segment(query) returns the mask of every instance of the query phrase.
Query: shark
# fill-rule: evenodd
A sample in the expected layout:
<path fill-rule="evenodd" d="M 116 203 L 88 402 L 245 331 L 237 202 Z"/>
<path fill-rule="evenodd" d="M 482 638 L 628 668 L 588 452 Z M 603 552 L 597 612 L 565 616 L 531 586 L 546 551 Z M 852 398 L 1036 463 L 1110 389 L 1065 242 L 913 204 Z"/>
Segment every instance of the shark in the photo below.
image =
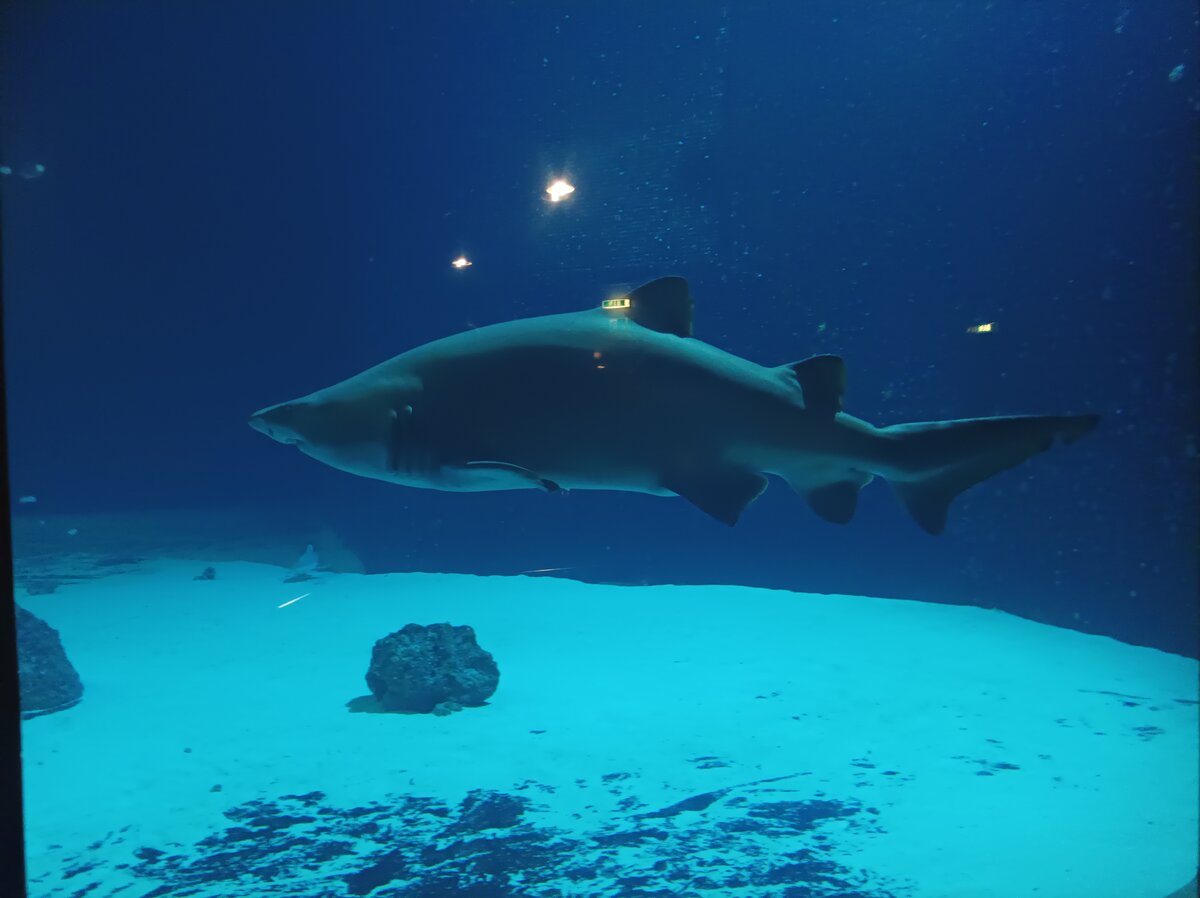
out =
<path fill-rule="evenodd" d="M 820 355 L 780 366 L 763 366 L 693 337 L 693 301 L 686 279 L 664 276 L 585 310 L 515 320 L 472 329 L 421 345 L 336 384 L 253 413 L 248 424 L 265 435 L 341 471 L 394 484 L 449 491 L 536 490 L 616 490 L 680 497 L 730 527 L 767 487 L 769 475 L 783 479 L 823 520 L 843 524 L 853 519 L 860 490 L 877 477 L 884 479 L 919 526 L 932 535 L 944 531 L 951 502 L 963 491 L 1059 443 L 1075 441 L 1096 427 L 1096 414 L 985 417 L 876 426 L 843 411 L 847 367 L 839 356 Z"/>

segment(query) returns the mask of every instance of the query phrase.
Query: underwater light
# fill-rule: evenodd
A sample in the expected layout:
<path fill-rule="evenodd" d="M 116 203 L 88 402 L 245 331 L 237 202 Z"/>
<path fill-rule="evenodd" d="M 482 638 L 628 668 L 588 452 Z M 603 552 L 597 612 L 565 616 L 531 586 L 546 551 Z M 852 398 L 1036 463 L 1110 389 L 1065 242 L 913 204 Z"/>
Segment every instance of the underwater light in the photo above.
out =
<path fill-rule="evenodd" d="M 622 297 L 602 301 L 601 308 L 607 310 L 625 309 L 631 307 L 631 300 L 627 297 Z"/>
<path fill-rule="evenodd" d="M 281 609 L 301 600 L 312 594 L 311 593 L 306 593 L 284 602 L 276 607 Z"/>
<path fill-rule="evenodd" d="M 459 256 L 451 262 L 452 267 L 460 270 L 472 266 L 473 263 L 464 256 Z"/>
<path fill-rule="evenodd" d="M 994 322 L 990 322 L 968 327 L 966 330 L 967 333 L 990 333 L 994 331 L 995 324 Z"/>
<path fill-rule="evenodd" d="M 546 189 L 547 196 L 551 202 L 558 202 L 575 191 L 575 187 L 563 179 L 555 179 Z"/>

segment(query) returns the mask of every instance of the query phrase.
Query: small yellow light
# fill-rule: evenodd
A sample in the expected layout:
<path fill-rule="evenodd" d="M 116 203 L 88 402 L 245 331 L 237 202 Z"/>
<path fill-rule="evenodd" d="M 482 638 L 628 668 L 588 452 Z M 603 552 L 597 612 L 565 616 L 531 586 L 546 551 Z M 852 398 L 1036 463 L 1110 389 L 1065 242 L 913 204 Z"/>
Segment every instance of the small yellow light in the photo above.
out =
<path fill-rule="evenodd" d="M 622 297 L 602 301 L 601 308 L 608 310 L 629 308 L 631 304 L 629 297 Z"/>
<path fill-rule="evenodd" d="M 967 333 L 990 333 L 994 331 L 995 324 L 994 321 L 973 326 L 967 328 Z"/>
<path fill-rule="evenodd" d="M 555 179 L 546 189 L 547 196 L 551 202 L 558 202 L 575 191 L 575 187 L 563 179 Z"/>
<path fill-rule="evenodd" d="M 451 262 L 453 268 L 461 270 L 471 266 L 473 263 L 464 256 L 460 256 Z"/>

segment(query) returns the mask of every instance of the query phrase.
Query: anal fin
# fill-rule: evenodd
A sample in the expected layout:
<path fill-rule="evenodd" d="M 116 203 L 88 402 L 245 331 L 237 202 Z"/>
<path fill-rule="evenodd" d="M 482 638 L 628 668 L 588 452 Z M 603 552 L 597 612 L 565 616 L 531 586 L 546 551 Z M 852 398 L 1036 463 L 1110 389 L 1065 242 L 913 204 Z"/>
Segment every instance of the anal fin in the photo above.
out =
<path fill-rule="evenodd" d="M 932 535 L 940 535 L 945 528 L 950 504 L 957 495 L 959 491 L 969 485 L 969 481 L 956 482 L 949 478 L 932 478 L 926 481 L 910 482 L 897 481 L 892 483 L 893 490 L 913 518 L 923 530 Z"/>
<path fill-rule="evenodd" d="M 855 513 L 860 487 L 860 483 L 849 481 L 842 481 L 823 486 L 807 491 L 804 497 L 815 513 L 828 522 L 842 524 L 849 523 Z"/>
<path fill-rule="evenodd" d="M 767 479 L 760 473 L 727 468 L 674 473 L 662 479 L 662 486 L 680 496 L 716 519 L 730 526 L 735 525 L 743 510 L 767 488 Z"/>

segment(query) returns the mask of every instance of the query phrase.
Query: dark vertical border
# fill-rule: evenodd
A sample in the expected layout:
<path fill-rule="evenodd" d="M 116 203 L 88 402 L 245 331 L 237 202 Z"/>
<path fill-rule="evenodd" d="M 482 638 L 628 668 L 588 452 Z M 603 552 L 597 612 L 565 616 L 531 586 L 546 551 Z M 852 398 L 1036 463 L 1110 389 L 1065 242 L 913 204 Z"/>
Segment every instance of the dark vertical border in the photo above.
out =
<path fill-rule="evenodd" d="M 6 394 L 7 384 L 4 358 L 3 233 L 0 224 L 0 589 L 4 590 L 0 609 L 0 895 L 21 898 L 26 895 L 19 702 L 12 549 L 11 500 L 9 485 Z"/>

